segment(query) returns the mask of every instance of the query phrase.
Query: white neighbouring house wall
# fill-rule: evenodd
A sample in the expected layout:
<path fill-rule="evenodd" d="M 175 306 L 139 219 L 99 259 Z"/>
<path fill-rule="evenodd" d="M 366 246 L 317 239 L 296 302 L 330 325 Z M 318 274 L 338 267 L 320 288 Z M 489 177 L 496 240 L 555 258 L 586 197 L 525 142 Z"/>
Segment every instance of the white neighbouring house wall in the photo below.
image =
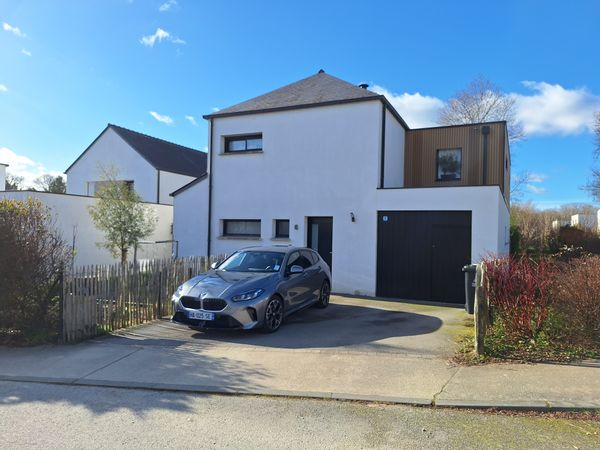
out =
<path fill-rule="evenodd" d="M 596 215 L 590 214 L 575 214 L 571 216 L 571 226 L 593 231 L 597 229 L 598 221 L 597 223 L 598 218 Z"/>
<path fill-rule="evenodd" d="M 7 165 L 2 163 L 0 163 L 0 191 L 4 191 L 6 188 L 6 169 Z"/>
<path fill-rule="evenodd" d="M 179 174 L 160 170 L 159 173 L 159 187 L 160 192 L 159 203 L 164 204 L 173 204 L 173 198 L 170 194 L 178 189 L 194 180 L 196 177 Z"/>
<path fill-rule="evenodd" d="M 119 258 L 114 258 L 109 251 L 96 245 L 104 241 L 104 233 L 96 228 L 89 214 L 88 208 L 97 202 L 97 198 L 73 195 L 26 191 L 6 191 L 0 193 L 0 198 L 6 198 L 21 201 L 31 198 L 36 199 L 50 209 L 57 228 L 61 233 L 64 240 L 71 247 L 74 242 L 75 256 L 75 265 L 108 264 L 119 262 Z M 147 203 L 144 205 L 153 210 L 158 220 L 153 234 L 146 241 L 171 240 L 172 206 Z M 138 254 L 138 259 L 166 258 L 171 256 L 172 249 L 171 244 L 153 244 L 149 245 L 141 245 Z M 133 251 L 130 251 L 129 258 L 133 260 Z"/>
<path fill-rule="evenodd" d="M 380 182 L 381 127 L 382 109 L 379 100 L 356 103 L 213 119 L 213 131 L 211 254 L 228 254 L 247 246 L 280 244 L 307 245 L 307 217 L 333 216 L 332 269 L 333 291 L 340 293 L 375 296 L 377 261 L 377 212 L 384 210 L 401 211 L 405 210 L 472 211 L 472 263 L 490 254 L 507 254 L 509 249 L 509 211 L 499 187 L 491 186 L 403 189 L 404 155 L 404 130 L 390 113 L 386 116 L 385 186 L 399 189 L 377 189 Z M 201 255 L 205 253 L 208 180 L 204 180 L 176 195 L 174 206 L 174 237 L 179 240 L 181 255 Z M 263 133 L 263 153 L 224 154 L 224 136 Z M 261 219 L 261 238 L 244 239 L 222 236 L 222 222 L 226 219 Z M 290 239 L 274 239 L 274 219 L 290 219 Z M 351 212 L 355 217 L 355 222 L 351 222 Z"/>

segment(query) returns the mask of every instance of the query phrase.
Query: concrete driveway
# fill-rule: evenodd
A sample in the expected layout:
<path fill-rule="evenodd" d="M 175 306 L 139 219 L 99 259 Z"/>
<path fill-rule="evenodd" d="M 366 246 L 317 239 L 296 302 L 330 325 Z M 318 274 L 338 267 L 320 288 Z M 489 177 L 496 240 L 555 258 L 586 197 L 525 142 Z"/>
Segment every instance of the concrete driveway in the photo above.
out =
<path fill-rule="evenodd" d="M 257 330 L 248 331 L 236 330 L 210 330 L 199 332 L 179 324 L 162 321 L 123 331 L 110 338 L 110 343 L 168 346 L 186 344 L 217 348 L 233 347 L 244 348 L 252 347 L 257 350 L 276 349 L 317 350 L 331 352 L 383 352 L 424 357 L 447 357 L 454 354 L 456 334 L 465 331 L 464 323 L 467 316 L 461 308 L 359 298 L 332 296 L 330 306 L 325 310 L 310 308 L 288 317 L 280 329 L 275 334 L 265 334 Z"/>

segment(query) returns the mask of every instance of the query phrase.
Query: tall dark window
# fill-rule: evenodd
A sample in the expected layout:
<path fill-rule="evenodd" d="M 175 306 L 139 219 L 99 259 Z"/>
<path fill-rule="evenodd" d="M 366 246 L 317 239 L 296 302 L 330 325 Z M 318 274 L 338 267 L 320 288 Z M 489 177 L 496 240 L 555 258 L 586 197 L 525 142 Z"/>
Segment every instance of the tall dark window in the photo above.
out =
<path fill-rule="evenodd" d="M 238 136 L 225 138 L 225 152 L 228 153 L 244 152 L 255 151 L 262 151 L 263 147 L 262 138 L 262 134 L 254 134 L 252 135 Z"/>
<path fill-rule="evenodd" d="M 437 150 L 437 153 L 436 181 L 457 181 L 461 179 L 462 171 L 462 148 L 456 148 L 454 149 L 441 149 Z"/>
<path fill-rule="evenodd" d="M 223 236 L 254 237 L 261 237 L 261 220 L 223 220 Z"/>
<path fill-rule="evenodd" d="M 286 220 L 276 220 L 275 223 L 275 237 L 278 238 L 289 238 L 289 220 L 285 219 Z"/>

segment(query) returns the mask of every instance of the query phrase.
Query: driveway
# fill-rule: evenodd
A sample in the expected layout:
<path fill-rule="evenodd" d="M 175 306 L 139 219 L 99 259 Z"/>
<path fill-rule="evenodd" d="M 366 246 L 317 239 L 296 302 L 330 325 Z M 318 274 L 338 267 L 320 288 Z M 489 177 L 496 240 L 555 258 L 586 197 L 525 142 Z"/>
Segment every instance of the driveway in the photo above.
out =
<path fill-rule="evenodd" d="M 209 330 L 201 332 L 190 329 L 186 326 L 166 321 L 157 322 L 117 333 L 110 341 L 126 345 L 131 344 L 173 346 L 185 344 L 216 348 L 234 347 L 253 348 L 257 350 L 276 349 L 316 350 L 332 352 L 384 352 L 422 357 L 449 357 L 454 353 L 456 334 L 465 331 L 464 323 L 467 316 L 461 308 L 338 296 L 332 296 L 330 306 L 325 310 L 310 308 L 290 316 L 275 334 L 265 334 L 257 330 L 250 331 L 234 330 Z"/>

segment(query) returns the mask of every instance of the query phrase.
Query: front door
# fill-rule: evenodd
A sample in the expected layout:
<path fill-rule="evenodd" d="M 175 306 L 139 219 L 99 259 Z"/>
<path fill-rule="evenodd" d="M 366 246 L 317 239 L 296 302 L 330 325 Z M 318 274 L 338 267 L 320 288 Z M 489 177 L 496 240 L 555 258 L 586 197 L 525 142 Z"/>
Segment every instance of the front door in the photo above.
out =
<path fill-rule="evenodd" d="M 333 217 L 308 217 L 307 246 L 318 252 L 324 261 L 328 264 L 331 270 L 332 264 L 332 241 Z"/>

